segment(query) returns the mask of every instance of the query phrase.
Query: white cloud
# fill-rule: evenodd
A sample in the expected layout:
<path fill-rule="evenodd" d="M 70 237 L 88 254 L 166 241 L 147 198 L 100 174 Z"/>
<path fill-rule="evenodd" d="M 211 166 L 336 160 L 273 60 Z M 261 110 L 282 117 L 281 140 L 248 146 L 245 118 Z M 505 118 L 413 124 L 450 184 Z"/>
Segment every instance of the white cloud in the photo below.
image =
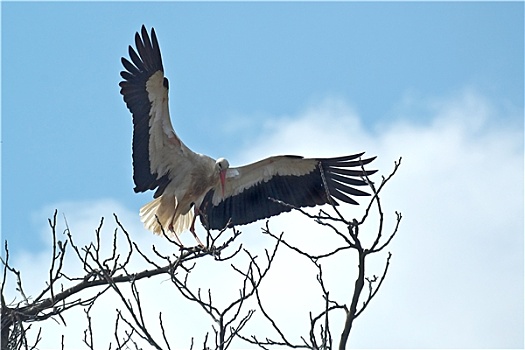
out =
<path fill-rule="evenodd" d="M 410 106 L 398 108 L 396 118 L 367 129 L 352 108 L 342 101 L 329 99 L 317 106 L 313 106 L 297 116 L 289 116 L 269 121 L 257 139 L 230 160 L 232 164 L 239 164 L 275 154 L 301 154 L 307 156 L 335 156 L 364 151 L 379 158 L 372 164 L 386 175 L 391 171 L 394 160 L 403 155 L 403 165 L 382 196 L 384 210 L 387 215 L 387 232 L 393 228 L 395 210 L 401 211 L 404 216 L 399 233 L 388 250 L 393 253 L 390 270 L 384 285 L 368 309 L 356 322 L 350 340 L 351 347 L 374 348 L 480 348 L 523 347 L 523 130 L 497 122 L 509 118 L 494 102 L 467 89 L 449 98 L 419 101 L 429 118 L 426 123 L 407 118 Z M 262 287 L 269 308 L 296 339 L 305 332 L 299 328 L 307 324 L 308 311 L 321 308 L 320 290 L 315 281 L 315 271 L 305 259 L 289 253 L 283 246 L 278 253 L 274 268 Z M 164 277 L 145 281 L 139 285 L 155 329 L 159 310 L 163 311 L 173 339 L 179 347 L 188 347 L 190 335 L 201 339 L 210 322 L 198 307 L 186 303 Z M 164 249 L 171 249 L 162 240 L 144 231 L 135 213 L 112 200 L 89 203 L 65 203 L 53 205 L 63 210 L 78 241 L 89 242 L 101 216 L 106 216 L 107 239 L 115 227 L 111 215 L 115 211 L 135 240 L 146 248 L 153 244 Z M 285 238 L 310 249 L 320 249 L 331 244 L 328 231 L 294 212 L 271 219 L 270 226 L 276 234 L 285 231 Z M 192 279 L 203 288 L 212 287 L 215 296 L 224 301 L 229 293 L 236 293 L 239 284 L 229 282 L 235 279 L 227 263 L 219 264 L 210 260 L 200 263 Z M 334 297 L 347 303 L 355 277 L 355 256 L 326 262 L 326 277 Z M 37 255 L 26 254 L 12 261 L 23 271 L 33 275 L 28 281 L 37 281 L 36 276 L 45 276 L 48 260 L 48 251 Z M 99 320 L 100 347 L 113 333 L 112 327 L 116 303 L 108 297 L 94 313 Z M 262 258 L 264 248 L 271 248 L 271 240 L 260 233 L 261 222 L 243 229 L 242 243 Z M 53 331 L 44 333 L 48 348 L 56 347 L 61 337 L 51 335 L 66 332 L 73 347 L 81 347 L 80 343 L 74 343 L 86 324 L 74 321 L 66 328 L 53 325 Z M 370 274 L 382 272 L 385 254 L 372 261 Z M 360 217 L 363 207 L 342 206 L 342 210 L 349 217 Z M 266 328 L 255 317 L 248 329 L 262 336 Z M 374 233 L 375 228 L 371 225 L 361 235 Z M 50 208 L 45 208 L 45 216 L 53 212 Z M 338 328 L 340 320 L 331 323 Z M 333 328 L 335 338 L 339 332 Z"/>
<path fill-rule="evenodd" d="M 273 154 L 292 153 L 313 156 L 340 155 L 366 150 L 367 154 L 380 156 L 373 164 L 384 174 L 390 172 L 393 160 L 403 155 L 403 164 L 383 196 L 383 204 L 389 211 L 400 210 L 404 215 L 401 230 L 391 248 L 394 254 L 389 278 L 374 304 L 357 323 L 353 337 L 355 347 L 523 347 L 523 131 L 517 124 L 504 124 L 514 120 L 495 104 L 472 90 L 468 89 L 449 98 L 424 101 L 426 108 L 419 107 L 429 118 L 424 122 L 403 117 L 410 110 L 398 109 L 398 117 L 369 131 L 360 122 L 353 109 L 338 101 L 327 100 L 325 104 L 308 109 L 299 117 L 285 117 L 268 125 L 266 131 L 252 148 L 245 150 L 240 158 L 244 160 Z M 291 224 L 282 228 L 288 232 L 294 230 Z M 350 216 L 360 216 L 351 211 Z"/>

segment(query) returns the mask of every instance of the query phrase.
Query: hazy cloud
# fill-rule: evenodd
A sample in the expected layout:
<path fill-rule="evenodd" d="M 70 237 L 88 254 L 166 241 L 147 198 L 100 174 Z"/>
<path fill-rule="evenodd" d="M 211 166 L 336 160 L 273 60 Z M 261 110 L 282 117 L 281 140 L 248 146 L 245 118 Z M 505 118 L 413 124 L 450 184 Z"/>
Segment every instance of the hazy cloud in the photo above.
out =
<path fill-rule="evenodd" d="M 351 347 L 372 348 L 486 348 L 523 347 L 523 129 L 499 121 L 514 120 L 496 103 L 470 89 L 446 98 L 405 101 L 396 108 L 391 120 L 368 128 L 353 108 L 342 100 L 328 99 L 296 115 L 269 119 L 257 139 L 246 142 L 242 151 L 230 158 L 230 163 L 237 165 L 275 154 L 300 154 L 306 156 L 335 156 L 366 151 L 367 155 L 379 157 L 372 165 L 386 175 L 392 170 L 394 161 L 403 156 L 402 166 L 381 198 L 387 215 L 387 232 L 393 228 L 395 211 L 401 211 L 404 217 L 398 235 L 388 250 L 393 253 L 390 271 L 380 292 L 356 323 L 351 336 Z M 314 270 L 307 261 L 281 248 L 272 272 L 262 287 L 268 301 L 268 307 L 295 338 L 305 333 L 309 310 L 318 311 L 322 304 Z M 77 241 L 84 244 L 92 240 L 101 216 L 107 217 L 103 238 L 109 240 L 115 227 L 111 213 L 116 212 L 124 225 L 141 246 L 149 247 L 153 244 L 169 252 L 170 246 L 143 229 L 137 215 L 116 201 L 103 200 L 90 203 L 58 203 L 35 214 L 35 219 L 43 222 L 56 206 L 64 212 Z M 163 277 L 142 282 L 139 287 L 154 330 L 157 326 L 158 312 L 163 311 L 173 340 L 179 347 L 188 347 L 190 337 L 195 336 L 198 344 L 210 322 L 198 307 L 187 304 Z M 284 231 L 286 239 L 318 251 L 336 243 L 326 230 L 294 212 L 271 219 L 270 226 L 277 233 Z M 218 264 L 210 260 L 201 262 L 192 278 L 196 286 L 210 287 L 219 301 L 225 302 L 239 287 L 238 279 L 227 264 Z M 350 256 L 326 262 L 328 286 L 339 301 L 347 303 L 355 277 L 355 256 Z M 67 334 L 69 347 L 81 347 L 80 338 L 86 325 L 84 313 L 67 312 L 68 328 L 46 321 L 43 348 L 57 348 L 62 333 Z M 13 264 L 28 275 L 27 288 L 36 293 L 45 279 L 49 261 L 49 249 L 37 254 L 24 254 L 13 259 Z M 101 305 L 93 309 L 93 318 L 98 320 L 96 333 L 99 346 L 105 346 L 113 335 L 114 308 L 123 309 L 108 295 Z M 263 221 L 243 228 L 242 243 L 261 257 L 273 241 L 259 233 Z M 255 317 L 248 330 L 263 336 L 268 326 Z M 372 260 L 370 274 L 380 274 L 387 253 Z M 363 207 L 343 206 L 342 210 L 349 218 L 361 216 Z M 414 119 L 410 111 L 414 104 L 427 116 L 424 122 Z M 342 321 L 340 317 L 332 323 L 335 333 Z M 366 228 L 370 235 L 376 232 L 371 223 Z M 192 245 L 191 234 L 182 238 Z M 42 237 L 50 237 L 47 227 Z M 75 264 L 71 253 L 69 264 Z"/>

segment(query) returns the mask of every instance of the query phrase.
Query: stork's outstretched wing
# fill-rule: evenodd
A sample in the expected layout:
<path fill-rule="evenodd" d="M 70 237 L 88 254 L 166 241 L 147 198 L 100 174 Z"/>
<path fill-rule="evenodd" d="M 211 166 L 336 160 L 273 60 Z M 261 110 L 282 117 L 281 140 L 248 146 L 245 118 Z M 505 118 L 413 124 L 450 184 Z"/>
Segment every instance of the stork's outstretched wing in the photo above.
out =
<path fill-rule="evenodd" d="M 295 207 L 309 207 L 330 203 L 337 205 L 336 199 L 352 204 L 358 204 L 351 196 L 365 196 L 370 194 L 354 187 L 367 185 L 365 177 L 374 174 L 376 170 L 362 170 L 361 166 L 371 162 L 376 158 L 360 159 L 364 153 L 335 158 L 305 158 L 298 156 L 283 156 L 271 157 L 252 164 L 237 168 L 232 168 L 228 170 L 223 197 L 221 188 L 217 187 L 208 192 L 200 206 L 201 220 L 204 226 L 210 229 L 220 229 L 229 226 L 246 224 L 261 219 L 270 217 L 280 213 L 289 211 L 293 208 L 274 201 L 278 200 Z"/>
<path fill-rule="evenodd" d="M 125 58 L 121 58 L 125 70 L 120 73 L 124 80 L 119 83 L 124 100 L 133 117 L 134 130 L 133 135 L 133 161 L 135 192 L 143 192 L 157 188 L 154 197 L 159 197 L 174 176 L 174 171 L 187 168 L 189 163 L 196 155 L 186 147 L 176 134 L 171 124 L 168 105 L 168 81 L 165 77 L 159 45 L 154 29 L 151 30 L 151 40 L 145 27 L 142 25 L 141 34 L 136 33 L 135 38 L 136 51 L 129 45 L 129 55 L 131 62 Z"/>
<path fill-rule="evenodd" d="M 129 59 L 121 58 L 124 69 L 121 73 L 123 80 L 119 85 L 126 104 L 133 116 L 134 131 L 133 136 L 133 161 L 135 192 L 142 192 L 156 189 L 154 200 L 141 208 L 141 218 L 147 228 L 156 233 L 161 233 L 165 229 L 177 234 L 188 228 L 194 233 L 194 219 L 192 206 L 198 207 L 198 213 L 204 226 L 210 229 L 221 229 L 227 226 L 241 225 L 289 211 L 294 207 L 309 207 L 328 203 L 337 205 L 336 200 L 357 204 L 353 197 L 369 194 L 356 188 L 367 184 L 366 177 L 377 171 L 361 168 L 376 158 L 361 159 L 363 153 L 337 158 L 305 158 L 298 156 L 282 156 L 272 157 L 238 168 L 229 168 L 228 162 L 221 158 L 216 161 L 209 157 L 194 152 L 187 148 L 176 134 L 171 123 L 168 105 L 168 81 L 165 77 L 158 41 L 154 30 L 149 34 L 143 25 L 140 33 L 135 34 L 135 49 L 129 47 Z"/>

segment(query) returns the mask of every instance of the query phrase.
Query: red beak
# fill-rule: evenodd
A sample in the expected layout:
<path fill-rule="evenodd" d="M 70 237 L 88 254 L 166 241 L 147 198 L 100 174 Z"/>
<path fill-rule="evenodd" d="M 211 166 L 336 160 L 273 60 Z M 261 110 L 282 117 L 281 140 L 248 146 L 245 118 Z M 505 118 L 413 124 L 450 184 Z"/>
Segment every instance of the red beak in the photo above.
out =
<path fill-rule="evenodd" d="M 226 171 L 227 170 L 221 170 L 220 173 L 220 178 L 222 193 L 223 199 L 224 197 L 225 181 Z"/>

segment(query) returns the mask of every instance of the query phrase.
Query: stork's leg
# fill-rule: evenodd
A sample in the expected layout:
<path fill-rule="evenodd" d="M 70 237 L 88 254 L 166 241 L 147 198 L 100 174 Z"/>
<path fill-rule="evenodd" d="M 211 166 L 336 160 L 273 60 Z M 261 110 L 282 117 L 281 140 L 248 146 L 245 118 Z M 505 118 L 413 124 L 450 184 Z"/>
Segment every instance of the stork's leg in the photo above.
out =
<path fill-rule="evenodd" d="M 204 247 L 204 245 L 200 240 L 196 234 L 195 231 L 195 223 L 198 213 L 198 209 L 195 205 L 194 208 L 194 216 L 189 230 L 193 235 L 198 243 L 201 247 Z"/>
<path fill-rule="evenodd" d="M 183 246 L 183 245 L 179 237 L 178 238 L 178 234 L 174 231 L 173 224 L 173 223 L 172 221 L 169 225 L 168 230 L 170 231 L 167 231 L 173 233 L 173 235 L 176 239 L 178 243 L 182 246 Z"/>

